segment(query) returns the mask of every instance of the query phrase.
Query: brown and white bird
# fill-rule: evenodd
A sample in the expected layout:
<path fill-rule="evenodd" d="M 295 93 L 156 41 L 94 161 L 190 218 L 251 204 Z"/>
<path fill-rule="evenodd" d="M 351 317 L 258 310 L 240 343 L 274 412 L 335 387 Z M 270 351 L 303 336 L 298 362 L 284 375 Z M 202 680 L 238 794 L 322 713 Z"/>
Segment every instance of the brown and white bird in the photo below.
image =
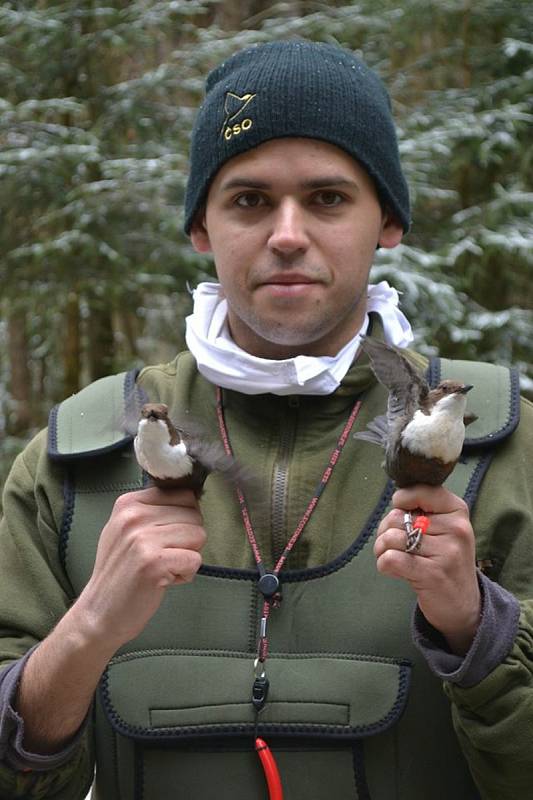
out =
<path fill-rule="evenodd" d="M 227 455 L 220 443 L 209 441 L 198 424 L 191 421 L 174 424 L 169 416 L 167 404 L 159 403 L 145 403 L 141 409 L 141 415 L 134 440 L 134 449 L 138 463 L 151 478 L 156 485 L 163 488 L 189 488 L 200 494 L 208 474 L 214 471 L 220 471 L 229 480 L 236 481 L 247 477 L 232 457 Z"/>
<path fill-rule="evenodd" d="M 380 445 L 385 451 L 385 470 L 400 488 L 418 483 L 440 485 L 445 481 L 460 457 L 465 437 L 465 425 L 477 418 L 473 415 L 466 415 L 466 395 L 473 386 L 450 380 L 445 380 L 432 390 L 423 376 L 402 352 L 373 338 L 364 338 L 362 348 L 369 356 L 372 368 L 377 378 L 389 391 L 386 415 L 380 415 L 370 422 L 365 431 L 354 434 L 356 438 Z"/>

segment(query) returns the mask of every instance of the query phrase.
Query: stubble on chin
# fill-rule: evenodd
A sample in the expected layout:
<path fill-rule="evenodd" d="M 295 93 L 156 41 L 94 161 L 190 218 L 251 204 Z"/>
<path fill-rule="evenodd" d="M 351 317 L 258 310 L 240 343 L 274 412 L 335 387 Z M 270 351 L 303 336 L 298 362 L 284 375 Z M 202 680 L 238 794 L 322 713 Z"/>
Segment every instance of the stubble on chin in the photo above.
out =
<path fill-rule="evenodd" d="M 257 357 L 275 360 L 290 358 L 300 355 L 319 356 L 335 356 L 349 340 L 355 336 L 363 322 L 366 306 L 366 290 L 344 313 L 341 318 L 337 315 L 331 313 L 328 308 L 317 310 L 315 314 L 308 313 L 297 317 L 288 310 L 283 314 L 283 318 L 260 316 L 249 309 L 241 315 L 228 305 L 228 326 L 231 335 L 236 344 L 244 350 Z M 361 308 L 361 298 L 365 302 Z"/>

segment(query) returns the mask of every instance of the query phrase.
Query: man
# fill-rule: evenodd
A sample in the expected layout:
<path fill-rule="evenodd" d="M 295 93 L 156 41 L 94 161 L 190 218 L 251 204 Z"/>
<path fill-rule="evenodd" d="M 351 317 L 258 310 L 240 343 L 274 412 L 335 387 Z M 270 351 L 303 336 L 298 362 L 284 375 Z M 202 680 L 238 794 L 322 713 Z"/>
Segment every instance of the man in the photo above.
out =
<path fill-rule="evenodd" d="M 375 247 L 395 247 L 409 225 L 409 206 L 387 96 L 378 78 L 346 50 L 299 41 L 265 44 L 239 53 L 211 73 L 193 136 L 185 225 L 196 251 L 213 254 L 220 285 L 200 285 L 186 334 L 189 350 L 171 364 L 142 370 L 136 386 L 180 416 L 189 413 L 259 478 L 239 499 L 217 474 L 209 477 L 199 503 L 193 491 L 144 487 L 127 438 L 104 432 L 113 398 L 108 379 L 70 399 L 53 414 L 47 455 L 42 434 L 17 461 L 6 487 L 2 540 L 1 625 L 1 797 L 83 798 L 97 762 L 97 798 L 190 798 L 281 797 L 273 755 L 286 798 L 514 798 L 527 796 L 533 781 L 531 734 L 533 719 L 533 557 L 532 410 L 525 402 L 518 428 L 515 387 L 498 371 L 472 364 L 480 384 L 477 405 L 481 428 L 446 487 L 414 486 L 391 494 L 377 449 L 352 437 L 385 407 L 386 398 L 360 349 L 362 332 L 404 347 L 411 336 L 392 289 L 367 286 Z M 426 512 L 430 525 L 419 552 L 406 553 L 405 511 Z M 500 580 L 496 584 L 476 568 L 476 558 Z M 259 735 L 271 750 L 253 744 Z M 502 404 L 490 396 L 508 392 Z"/>

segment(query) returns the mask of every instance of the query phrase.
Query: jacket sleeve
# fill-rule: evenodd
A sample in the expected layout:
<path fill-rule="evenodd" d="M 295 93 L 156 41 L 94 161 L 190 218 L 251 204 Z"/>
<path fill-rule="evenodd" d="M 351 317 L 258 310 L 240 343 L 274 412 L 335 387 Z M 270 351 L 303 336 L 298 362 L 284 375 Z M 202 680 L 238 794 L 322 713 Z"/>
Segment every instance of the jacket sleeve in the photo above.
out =
<path fill-rule="evenodd" d="M 474 685 L 468 687 L 454 682 L 444 682 L 444 689 L 451 701 L 454 724 L 456 732 L 483 800 L 515 800 L 520 797 L 530 797 L 533 790 L 533 749 L 531 745 L 533 726 L 533 406 L 524 400 L 520 425 L 514 434 L 501 445 L 483 482 L 472 517 L 477 543 L 477 558 L 491 565 L 491 577 L 518 599 L 519 605 L 517 632 L 506 656 L 488 675 Z"/>
<path fill-rule="evenodd" d="M 463 750 L 469 762 L 472 773 L 484 800 L 513 800 L 531 795 L 533 784 L 533 755 L 532 744 L 533 718 L 533 603 L 523 602 L 518 633 L 513 647 L 507 658 L 476 686 L 465 689 L 449 683 L 445 685 L 445 690 L 452 701 L 454 725 Z"/>
<path fill-rule="evenodd" d="M 73 593 L 60 561 L 59 542 L 63 504 L 61 471 L 49 462 L 45 453 L 46 439 L 43 431 L 16 460 L 6 483 L 3 496 L 3 517 L 0 523 L 0 683 L 3 689 L 0 693 L 0 797 L 57 800 L 80 800 L 86 795 L 92 779 L 93 763 L 89 726 L 62 752 L 48 758 L 25 752 L 22 743 L 23 722 L 14 709 L 13 700 L 27 653 L 47 636 L 59 619 L 65 614 L 73 600 Z"/>

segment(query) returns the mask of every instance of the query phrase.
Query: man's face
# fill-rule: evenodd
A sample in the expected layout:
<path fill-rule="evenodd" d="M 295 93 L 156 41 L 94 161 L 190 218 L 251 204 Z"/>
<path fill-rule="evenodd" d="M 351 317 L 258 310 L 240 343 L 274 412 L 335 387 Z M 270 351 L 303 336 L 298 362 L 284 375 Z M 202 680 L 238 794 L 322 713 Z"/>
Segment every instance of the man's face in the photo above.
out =
<path fill-rule="evenodd" d="M 338 147 L 317 140 L 284 138 L 272 140 L 233 158 L 222 167 L 211 185 L 203 218 L 200 214 L 192 227 L 191 239 L 198 252 L 213 252 L 217 274 L 228 303 L 228 321 L 233 338 L 240 347 L 256 356 L 275 359 L 292 357 L 299 354 L 334 356 L 356 333 L 364 320 L 368 276 L 376 246 L 393 247 L 401 240 L 402 228 L 395 220 L 382 212 L 373 183 L 363 168 Z"/>

